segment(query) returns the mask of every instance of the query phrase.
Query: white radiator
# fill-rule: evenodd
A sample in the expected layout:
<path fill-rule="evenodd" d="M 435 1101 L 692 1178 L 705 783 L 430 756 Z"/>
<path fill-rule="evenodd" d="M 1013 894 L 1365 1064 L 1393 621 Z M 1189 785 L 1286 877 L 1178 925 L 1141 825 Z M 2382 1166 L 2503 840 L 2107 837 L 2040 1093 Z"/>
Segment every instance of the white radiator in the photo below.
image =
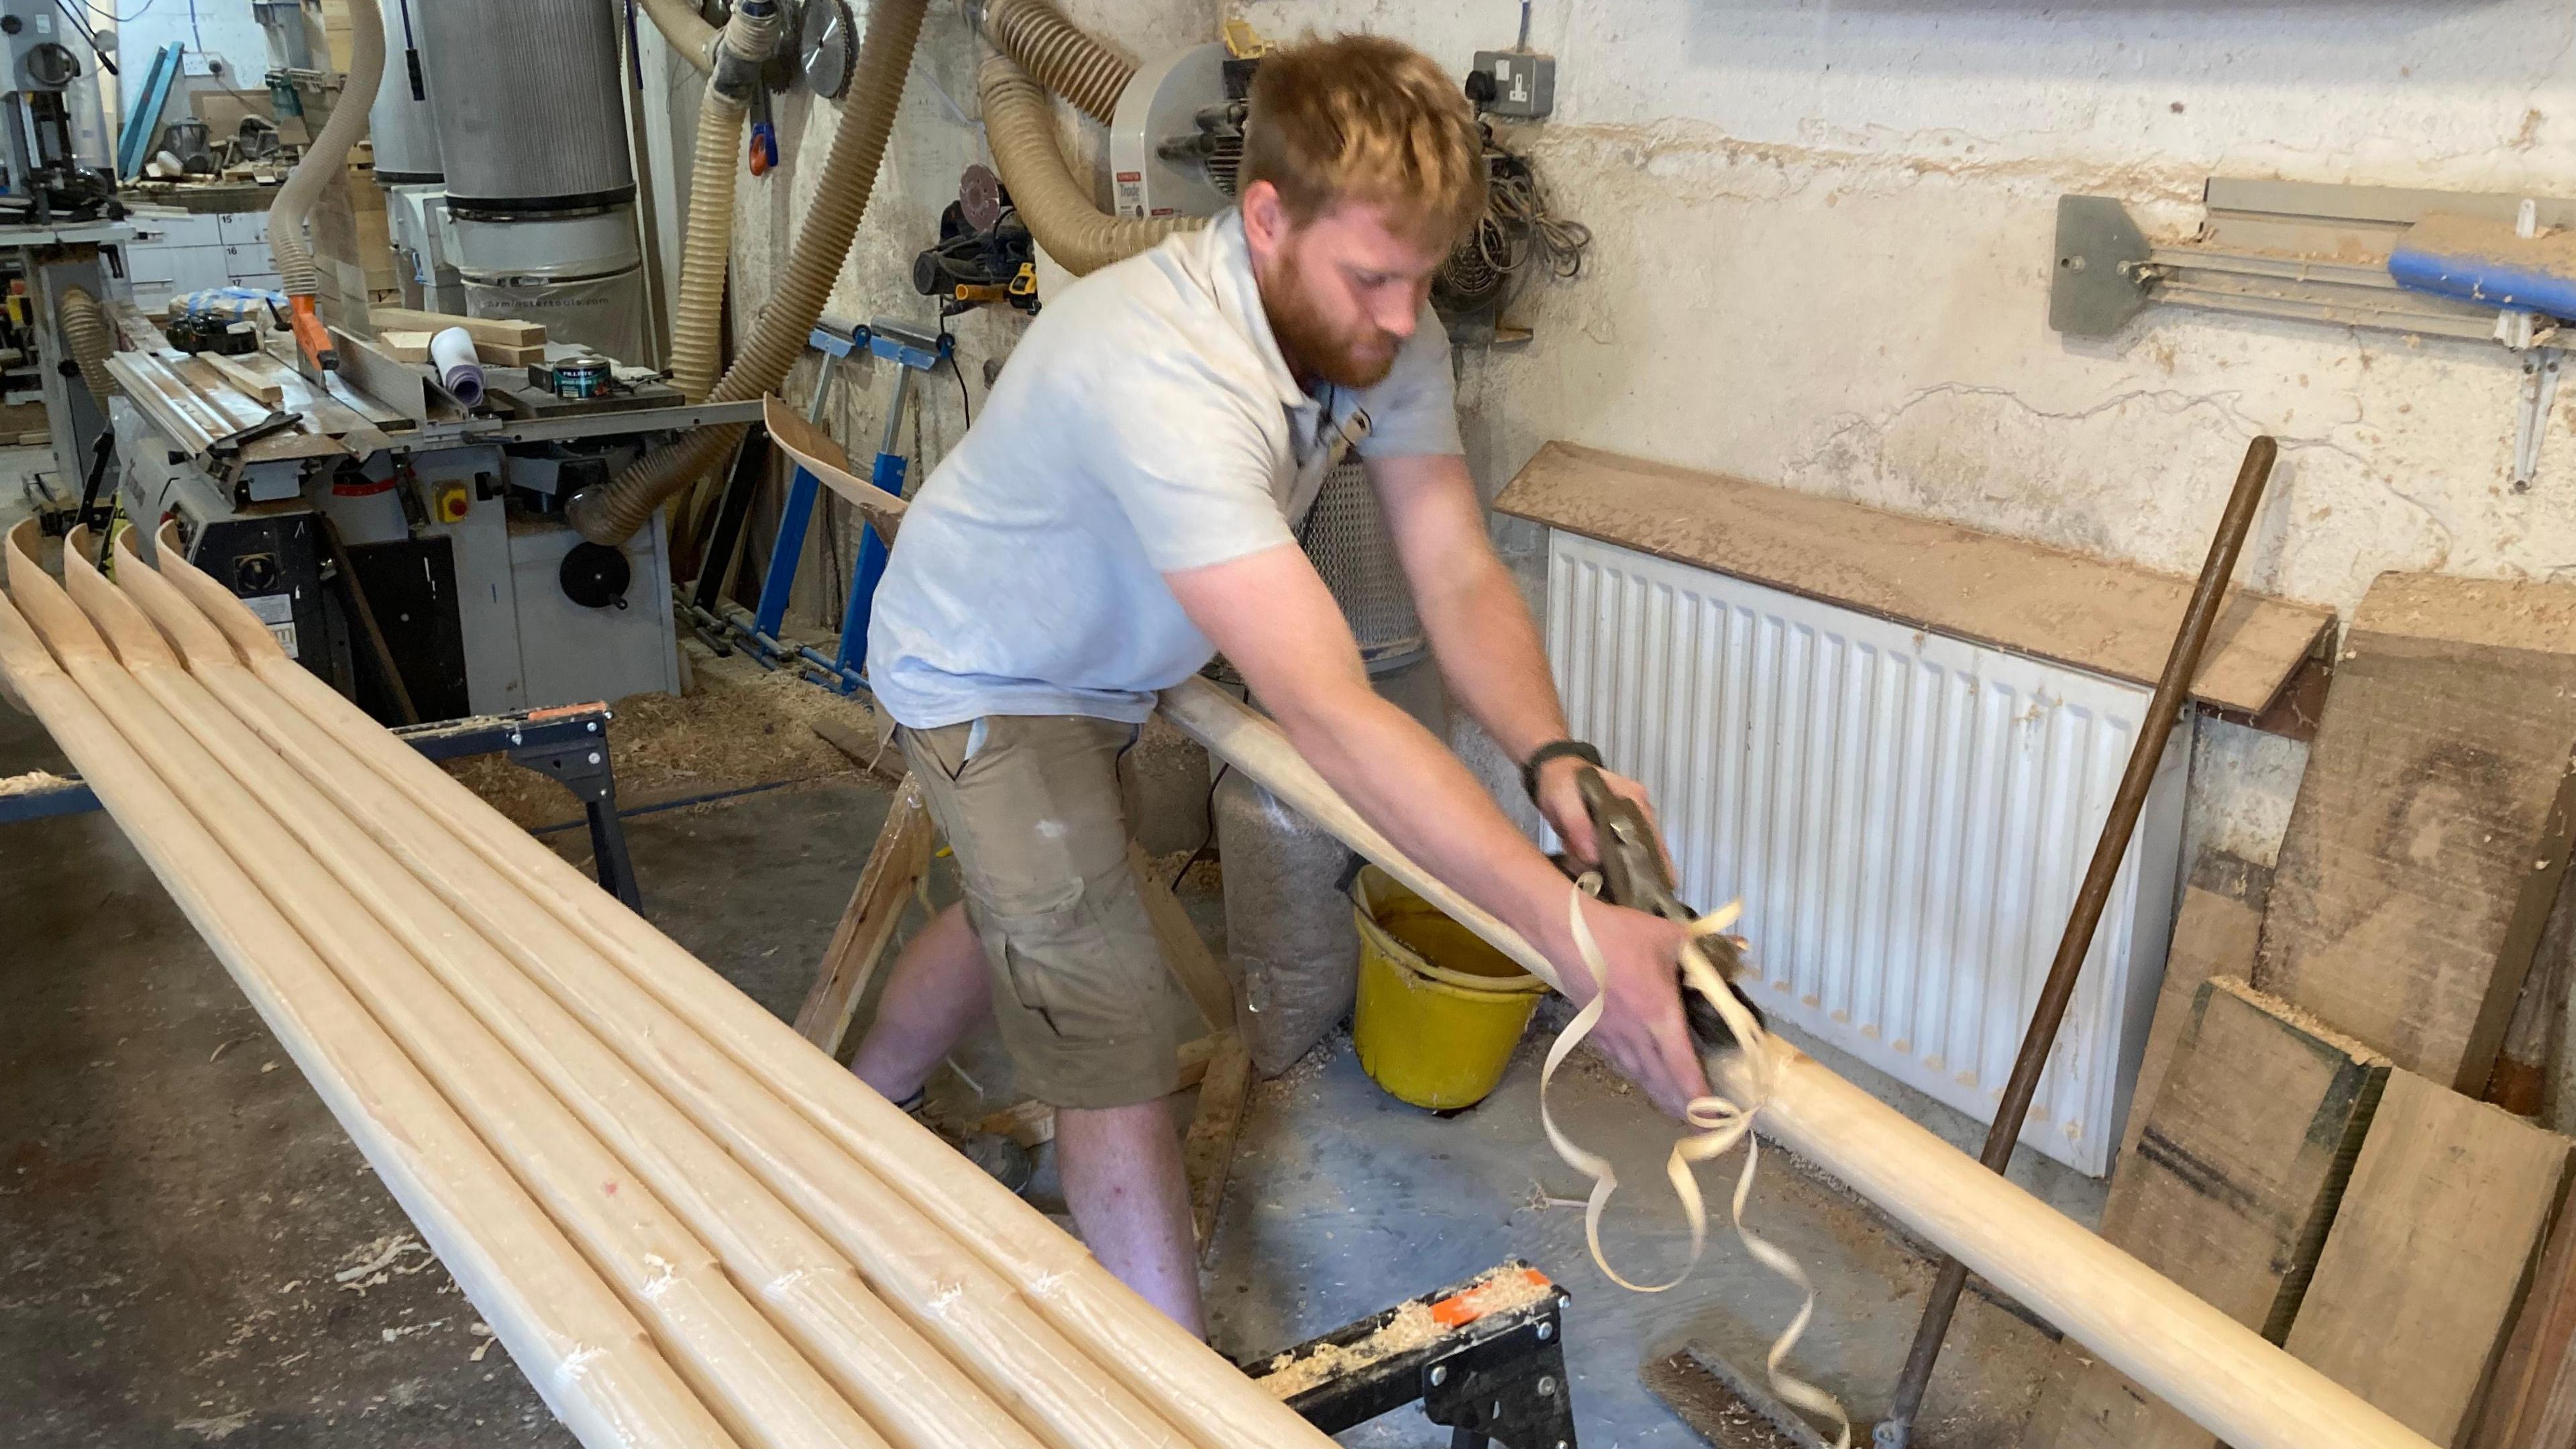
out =
<path fill-rule="evenodd" d="M 2143 687 L 2004 652 L 1558 531 L 1551 541 L 1548 647 L 1574 732 L 1650 788 L 1680 872 L 1683 898 L 1703 910 L 1740 897 L 1764 1010 L 1966 1113 L 1989 1123 L 2151 694 Z M 2162 974 L 2178 860 L 2190 732 L 2177 730 L 2113 891 L 2022 1140 L 2094 1177 L 2108 1171 Z"/>

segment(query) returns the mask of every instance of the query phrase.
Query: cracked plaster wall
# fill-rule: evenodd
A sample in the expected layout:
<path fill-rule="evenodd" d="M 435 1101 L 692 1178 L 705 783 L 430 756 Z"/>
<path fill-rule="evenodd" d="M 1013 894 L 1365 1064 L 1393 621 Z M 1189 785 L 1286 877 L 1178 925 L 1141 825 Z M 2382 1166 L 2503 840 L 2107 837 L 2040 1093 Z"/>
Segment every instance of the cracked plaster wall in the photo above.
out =
<path fill-rule="evenodd" d="M 1582 279 L 1534 288 L 1519 309 L 1538 337 L 1522 350 L 1460 354 L 1461 401 L 1474 467 L 1490 492 L 1546 438 L 1564 438 L 1998 530 L 2173 571 L 2195 570 L 2243 446 L 2259 430 L 2281 437 L 2284 461 L 2240 575 L 2257 586 L 2347 611 L 2384 568 L 2576 579 L 2576 387 L 2561 399 L 2530 494 L 2509 491 L 2516 370 L 2497 347 L 2153 308 L 2111 340 L 2063 340 L 2044 325 L 2056 197 L 2071 191 L 2121 196 L 2155 235 L 2186 232 L 2209 174 L 2576 195 L 2576 9 L 2559 0 L 2321 0 L 2253 7 L 2226 0 L 2083 0 L 2046 6 L 1998 0 L 1632 0 L 1611 4 L 1539 0 L 1531 40 L 1558 58 L 1557 115 L 1514 136 L 1539 162 L 1560 210 L 1591 225 L 1597 241 Z M 974 42 L 954 2 L 935 0 L 879 191 L 834 304 L 852 314 L 923 311 L 901 276 L 982 141 L 971 125 Z M 2206 726 L 2196 754 L 2193 836 L 2270 862 L 2305 752 L 2239 728 Z M 1476 48 L 1510 44 L 1518 10 L 1503 0 L 1441 8 L 1382 0 L 1250 0 L 1232 8 L 1273 38 L 1361 27 L 1405 38 L 1460 73 Z M 795 95 L 781 105 L 785 172 L 744 186 L 737 270 L 746 299 L 765 297 L 804 191 L 835 112 Z M 1075 19 L 1132 55 L 1210 36 L 1226 7 L 1211 0 L 1070 0 Z M 926 471 L 958 429 L 954 387 L 924 389 L 916 469 Z M 969 371 L 1006 351 L 1014 321 L 978 316 L 959 330 Z M 842 408 L 844 439 L 873 436 L 875 406 Z M 1099 128 L 1069 121 L 1065 135 L 1092 161 Z M 1504 544 L 1529 563 L 1533 531 L 1504 525 Z"/>

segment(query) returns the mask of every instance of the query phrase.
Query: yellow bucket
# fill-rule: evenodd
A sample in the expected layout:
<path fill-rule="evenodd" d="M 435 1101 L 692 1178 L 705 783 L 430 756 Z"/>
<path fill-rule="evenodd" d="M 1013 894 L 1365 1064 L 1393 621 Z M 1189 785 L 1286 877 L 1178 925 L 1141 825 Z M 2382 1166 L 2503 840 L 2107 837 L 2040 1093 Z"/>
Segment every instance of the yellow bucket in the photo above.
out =
<path fill-rule="evenodd" d="M 1359 1060 L 1372 1079 L 1398 1100 L 1437 1111 L 1461 1110 L 1479 1101 L 1496 1087 L 1545 987 L 1543 982 L 1372 865 L 1359 873 L 1354 892 L 1360 956 L 1353 1032 Z"/>

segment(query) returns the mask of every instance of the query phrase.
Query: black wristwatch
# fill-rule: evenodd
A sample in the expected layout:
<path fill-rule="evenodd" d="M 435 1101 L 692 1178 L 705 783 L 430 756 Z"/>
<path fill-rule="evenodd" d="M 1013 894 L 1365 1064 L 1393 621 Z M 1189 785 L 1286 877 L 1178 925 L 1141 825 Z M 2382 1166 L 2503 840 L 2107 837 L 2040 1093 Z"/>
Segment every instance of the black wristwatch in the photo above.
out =
<path fill-rule="evenodd" d="M 1597 768 L 1602 766 L 1602 757 L 1599 751 L 1589 743 L 1572 739 L 1560 739 L 1540 745 L 1520 768 L 1526 794 L 1536 803 L 1539 773 L 1545 765 L 1556 759 L 1568 757 L 1578 758 Z"/>

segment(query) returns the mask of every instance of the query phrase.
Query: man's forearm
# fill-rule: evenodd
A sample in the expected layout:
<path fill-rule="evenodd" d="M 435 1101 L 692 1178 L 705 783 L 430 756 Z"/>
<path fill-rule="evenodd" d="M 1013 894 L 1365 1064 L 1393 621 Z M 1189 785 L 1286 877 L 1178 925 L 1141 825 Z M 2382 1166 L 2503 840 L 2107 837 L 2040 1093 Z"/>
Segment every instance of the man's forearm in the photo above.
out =
<path fill-rule="evenodd" d="M 1409 855 L 1555 956 L 1565 931 L 1563 902 L 1566 880 L 1500 811 L 1484 788 L 1443 744 L 1403 711 L 1363 686 L 1271 710 L 1298 751 L 1372 824 Z"/>
<path fill-rule="evenodd" d="M 1424 624 L 1448 692 L 1489 733 L 1516 764 L 1543 744 L 1567 736 L 1568 727 L 1537 628 L 1514 580 L 1499 559 L 1488 553 L 1448 588 L 1421 600 Z"/>

